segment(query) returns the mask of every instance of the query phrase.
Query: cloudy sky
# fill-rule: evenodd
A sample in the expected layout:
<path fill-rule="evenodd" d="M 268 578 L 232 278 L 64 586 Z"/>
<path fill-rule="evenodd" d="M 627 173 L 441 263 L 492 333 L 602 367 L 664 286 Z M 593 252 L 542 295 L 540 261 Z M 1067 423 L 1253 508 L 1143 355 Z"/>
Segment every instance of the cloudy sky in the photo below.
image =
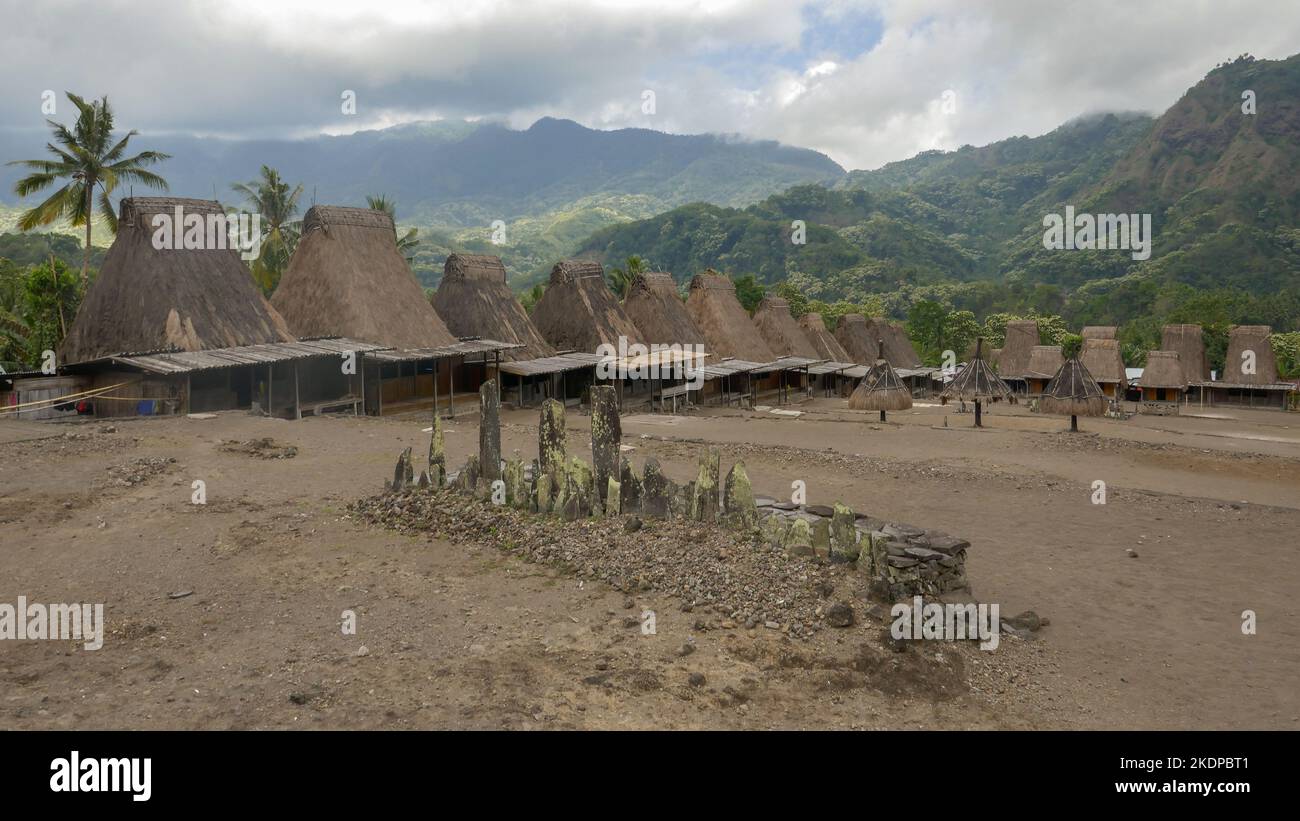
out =
<path fill-rule="evenodd" d="M 1292 0 L 1090 0 L 1080 3 L 948 0 L 500 0 L 337 2 L 333 0 L 0 0 L 0 129 L 40 128 L 42 91 L 63 94 L 110 95 L 121 125 L 146 133 L 175 132 L 244 137 L 278 137 L 344 132 L 407 121 L 442 118 L 492 118 L 524 128 L 543 115 L 566 117 L 595 128 L 644 127 L 679 133 L 717 132 L 772 139 L 821 150 L 848 168 L 871 168 L 929 149 L 983 144 L 1017 134 L 1039 135 L 1075 116 L 1100 110 L 1161 112 L 1217 63 L 1245 52 L 1277 59 L 1300 49 L 1300 4 Z M 343 91 L 356 94 L 356 115 L 342 114 Z M 654 114 L 642 112 L 646 90 L 654 92 Z"/>

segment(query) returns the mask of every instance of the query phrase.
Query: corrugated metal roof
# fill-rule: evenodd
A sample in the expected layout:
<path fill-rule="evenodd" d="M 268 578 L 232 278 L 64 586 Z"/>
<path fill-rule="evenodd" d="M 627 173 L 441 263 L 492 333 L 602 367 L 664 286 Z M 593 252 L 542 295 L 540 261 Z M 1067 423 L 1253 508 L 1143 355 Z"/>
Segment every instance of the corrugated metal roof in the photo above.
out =
<path fill-rule="evenodd" d="M 549 357 L 500 363 L 501 371 L 519 376 L 535 376 L 593 367 L 606 358 L 597 354 L 578 352 L 572 352 Z"/>
<path fill-rule="evenodd" d="M 371 354 L 370 358 L 383 362 L 398 362 L 448 358 L 483 353 L 489 353 L 516 349 L 526 347 L 520 344 L 501 342 L 493 339 L 465 339 L 451 345 L 416 349 L 387 349 Z"/>
<path fill-rule="evenodd" d="M 813 359 L 794 356 L 787 356 L 762 364 L 753 370 L 760 372 L 767 372 L 783 370 L 801 370 L 825 360 Z"/>
<path fill-rule="evenodd" d="M 736 375 L 755 371 L 764 368 L 767 363 L 758 363 L 735 359 L 727 359 L 707 364 L 700 368 L 706 380 Z"/>
<path fill-rule="evenodd" d="M 95 361 L 101 362 L 108 361 L 158 374 L 178 374 L 204 370 L 271 363 L 329 355 L 336 356 L 348 353 L 367 353 L 382 350 L 384 346 L 343 338 L 334 338 L 295 342 L 273 343 L 189 352 L 184 351 L 118 355 Z"/>

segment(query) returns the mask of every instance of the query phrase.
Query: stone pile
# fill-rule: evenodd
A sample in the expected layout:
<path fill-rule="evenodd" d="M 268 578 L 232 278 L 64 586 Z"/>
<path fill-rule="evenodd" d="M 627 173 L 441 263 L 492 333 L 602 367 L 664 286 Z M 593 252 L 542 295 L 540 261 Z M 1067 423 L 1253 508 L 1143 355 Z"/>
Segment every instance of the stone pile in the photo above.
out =
<path fill-rule="evenodd" d="M 597 385 L 591 389 L 591 463 L 568 453 L 564 405 L 552 399 L 543 403 L 538 435 L 538 458 L 530 463 L 501 459 L 498 393 L 491 379 L 480 390 L 480 448 L 459 471 L 447 473 L 441 425 L 435 413 L 427 469 L 416 478 L 409 448 L 400 455 L 388 491 L 451 487 L 467 495 L 531 513 L 556 515 L 569 522 L 596 517 L 636 516 L 684 520 L 753 533 L 767 545 L 793 556 L 853 565 L 868 581 L 871 594 L 887 601 L 968 589 L 964 567 L 968 542 L 945 534 L 857 514 L 845 505 L 798 505 L 755 497 L 743 463 L 737 462 L 723 475 L 719 451 L 711 448 L 700 454 L 696 478 L 681 485 L 665 475 L 655 457 L 648 458 L 639 477 L 627 458 L 620 458 L 621 429 L 615 388 Z"/>

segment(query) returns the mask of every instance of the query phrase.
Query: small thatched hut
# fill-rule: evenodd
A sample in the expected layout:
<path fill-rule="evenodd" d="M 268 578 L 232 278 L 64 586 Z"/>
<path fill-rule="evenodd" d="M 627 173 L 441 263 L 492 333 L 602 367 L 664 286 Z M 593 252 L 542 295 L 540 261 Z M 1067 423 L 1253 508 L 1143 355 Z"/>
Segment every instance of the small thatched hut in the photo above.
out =
<path fill-rule="evenodd" d="M 759 303 L 753 318 L 754 324 L 772 352 L 778 357 L 792 356 L 817 360 L 822 359 L 813 343 L 809 340 L 790 312 L 788 301 L 779 297 L 767 296 Z"/>
<path fill-rule="evenodd" d="M 726 276 L 710 270 L 695 276 L 690 285 L 687 307 L 689 315 L 705 336 L 711 363 L 726 358 L 734 358 L 761 363 L 770 362 L 777 358 L 769 348 L 736 296 L 734 283 Z"/>
<path fill-rule="evenodd" d="M 224 218 L 224 209 L 215 201 L 164 197 L 124 198 L 119 205 L 118 232 L 60 347 L 60 363 L 76 363 L 124 353 L 165 350 L 196 351 L 292 340 L 288 325 L 261 295 L 236 249 L 155 249 L 153 219 L 159 215 L 173 221 L 179 208 L 184 216 Z M 173 226 L 178 237 L 183 226 Z"/>
<path fill-rule="evenodd" d="M 1077 417 L 1081 415 L 1090 416 L 1103 416 L 1110 404 L 1101 387 L 1093 378 L 1085 364 L 1076 356 L 1066 361 L 1048 385 L 1039 401 L 1039 412 L 1071 416 L 1071 432 L 1078 432 Z"/>
<path fill-rule="evenodd" d="M 1017 392 L 1024 392 L 1027 388 L 1026 376 L 1033 348 L 1039 345 L 1039 334 L 1037 322 L 1033 320 L 1014 320 L 1007 323 L 1004 344 L 1000 351 L 996 362 L 998 374 Z"/>
<path fill-rule="evenodd" d="M 1111 399 L 1122 399 L 1127 386 L 1127 378 L 1121 350 L 1118 340 L 1093 337 L 1083 340 L 1079 359 L 1107 397 Z"/>
<path fill-rule="evenodd" d="M 1061 346 L 1045 346 L 1037 345 L 1032 348 L 1028 366 L 1022 375 L 1027 383 L 1027 391 L 1029 396 L 1036 396 L 1042 393 L 1046 386 L 1065 363 Z"/>
<path fill-rule="evenodd" d="M 818 313 L 809 313 L 800 318 L 799 323 L 801 329 L 816 351 L 819 358 L 833 362 L 848 363 L 853 362 L 852 358 L 832 333 L 827 329 L 822 316 Z"/>
<path fill-rule="evenodd" d="M 603 343 L 618 348 L 621 336 L 628 345 L 643 343 L 640 331 L 624 311 L 606 284 L 603 267 L 598 262 L 572 259 L 559 262 L 553 267 L 545 293 L 532 312 L 533 323 L 547 342 L 559 350 L 594 354 Z"/>
<path fill-rule="evenodd" d="M 974 427 L 982 427 L 982 402 L 987 401 L 995 402 L 1003 400 L 1015 401 L 1010 388 L 988 365 L 982 357 L 983 338 L 977 340 L 975 354 L 962 370 L 957 373 L 940 394 L 941 405 L 953 399 L 974 402 L 975 416 Z"/>
<path fill-rule="evenodd" d="M 849 408 L 854 410 L 879 411 L 881 422 L 887 421 L 887 411 L 911 408 L 913 403 L 910 391 L 886 359 L 880 359 L 849 398 Z"/>
<path fill-rule="evenodd" d="M 1165 414 L 1179 412 L 1180 399 L 1188 386 L 1181 366 L 1179 353 L 1175 351 L 1150 351 L 1140 379 L 1141 397 L 1141 408 L 1143 412 Z"/>
<path fill-rule="evenodd" d="M 1209 380 L 1211 375 L 1204 344 L 1202 326 L 1195 324 L 1172 324 L 1163 326 L 1162 333 L 1161 350 L 1177 352 L 1184 379 L 1189 384 Z"/>
<path fill-rule="evenodd" d="M 1082 328 L 1080 336 L 1084 339 L 1117 339 L 1117 326 L 1086 326 Z"/>
<path fill-rule="evenodd" d="M 688 313 L 684 300 L 680 298 L 676 283 L 671 273 L 654 272 L 636 275 L 623 302 L 623 310 L 635 325 L 646 344 L 672 345 L 677 344 L 687 346 L 705 343 L 705 337 Z"/>
<path fill-rule="evenodd" d="M 835 328 L 834 336 L 849 355 L 851 361 L 857 364 L 870 365 L 881 357 L 879 338 L 873 334 L 866 318 L 860 314 L 845 314 L 840 317 Z"/>
<path fill-rule="evenodd" d="M 446 260 L 442 278 L 431 304 L 452 333 L 459 338 L 479 337 L 517 344 L 523 347 L 502 354 L 503 358 L 511 361 L 553 356 L 555 350 L 544 340 L 507 284 L 507 271 L 498 256 L 452 253 Z"/>
<path fill-rule="evenodd" d="M 868 331 L 876 336 L 881 358 L 886 360 L 894 367 L 912 369 L 920 367 L 921 359 L 915 350 L 904 328 L 901 324 L 880 318 L 873 318 L 868 321 Z"/>

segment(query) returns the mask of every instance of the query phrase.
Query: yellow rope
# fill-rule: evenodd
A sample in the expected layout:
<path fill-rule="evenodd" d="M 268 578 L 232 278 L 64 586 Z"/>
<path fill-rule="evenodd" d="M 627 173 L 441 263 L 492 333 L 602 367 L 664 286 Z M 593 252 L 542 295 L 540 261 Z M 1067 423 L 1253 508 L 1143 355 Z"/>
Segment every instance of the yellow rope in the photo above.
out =
<path fill-rule="evenodd" d="M 86 397 L 97 398 L 99 394 L 119 388 L 129 383 L 120 383 L 116 385 L 69 394 L 47 399 L 37 400 L 30 402 L 6 406 L 0 410 L 4 412 L 18 412 L 18 409 L 42 405 L 63 403 L 68 401 Z"/>

